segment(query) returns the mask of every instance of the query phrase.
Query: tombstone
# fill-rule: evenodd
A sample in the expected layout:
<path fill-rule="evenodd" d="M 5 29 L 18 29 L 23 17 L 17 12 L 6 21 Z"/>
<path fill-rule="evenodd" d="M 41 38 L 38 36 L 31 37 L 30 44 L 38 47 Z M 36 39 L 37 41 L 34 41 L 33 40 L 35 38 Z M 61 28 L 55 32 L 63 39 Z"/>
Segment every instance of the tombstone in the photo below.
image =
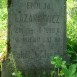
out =
<path fill-rule="evenodd" d="M 38 74 L 43 72 L 43 70 L 45 70 L 47 74 L 46 75 L 50 77 L 50 70 L 52 69 L 51 60 L 52 57 L 58 55 L 64 58 L 66 57 L 66 38 L 66 5 L 66 0 L 7 0 L 9 1 L 8 4 L 8 36 L 9 52 L 8 54 L 12 53 L 15 60 L 17 69 L 24 73 L 28 72 L 28 77 L 32 77 L 33 74 L 33 77 L 39 77 Z M 43 75 L 41 73 L 40 77 Z M 5 77 L 7 76 L 3 76 L 1 77 Z"/>

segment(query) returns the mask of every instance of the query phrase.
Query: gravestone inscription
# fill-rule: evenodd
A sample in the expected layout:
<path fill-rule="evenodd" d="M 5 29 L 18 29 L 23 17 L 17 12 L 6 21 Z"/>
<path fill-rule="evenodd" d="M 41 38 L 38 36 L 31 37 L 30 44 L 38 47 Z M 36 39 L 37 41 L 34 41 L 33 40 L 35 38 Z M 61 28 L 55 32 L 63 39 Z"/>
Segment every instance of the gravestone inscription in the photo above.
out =
<path fill-rule="evenodd" d="M 66 0 L 12 0 L 12 1 L 9 8 L 8 9 L 9 17 L 8 15 L 9 23 L 9 39 L 11 50 L 10 50 L 13 54 L 18 69 L 23 71 L 31 69 L 50 69 L 51 67 L 51 57 L 57 55 L 59 55 L 65 57 L 65 41 L 66 37 L 65 36 L 66 32 L 66 28 L 65 24 L 66 20 L 65 14 L 66 16 L 65 10 L 66 8 L 65 3 L 66 5 Z"/>

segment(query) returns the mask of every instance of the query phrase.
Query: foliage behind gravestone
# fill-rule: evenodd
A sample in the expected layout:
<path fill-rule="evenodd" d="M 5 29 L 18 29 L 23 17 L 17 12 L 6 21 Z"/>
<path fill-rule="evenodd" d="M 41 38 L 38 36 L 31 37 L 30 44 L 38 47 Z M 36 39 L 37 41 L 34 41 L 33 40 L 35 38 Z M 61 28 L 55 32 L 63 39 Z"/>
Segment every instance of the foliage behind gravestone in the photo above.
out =
<path fill-rule="evenodd" d="M 77 63 L 77 0 L 67 0 L 67 39 L 68 37 L 67 44 L 67 52 L 69 53 L 71 60 L 71 62 L 76 63 Z"/>
<path fill-rule="evenodd" d="M 0 0 L 0 53 L 3 52 L 7 51 L 6 50 L 6 42 L 7 38 L 6 40 L 7 36 L 7 0 Z M 1 59 L 1 54 L 0 57 Z"/>
<path fill-rule="evenodd" d="M 7 4 L 6 6 L 7 3 L 7 0 L 0 0 L 0 8 L 6 8 Z"/>

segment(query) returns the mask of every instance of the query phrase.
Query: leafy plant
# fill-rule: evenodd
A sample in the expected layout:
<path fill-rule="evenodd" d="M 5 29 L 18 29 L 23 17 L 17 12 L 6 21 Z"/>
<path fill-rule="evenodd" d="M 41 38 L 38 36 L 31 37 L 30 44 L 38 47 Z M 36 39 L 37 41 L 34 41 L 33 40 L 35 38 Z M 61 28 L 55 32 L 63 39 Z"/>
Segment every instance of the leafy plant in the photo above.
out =
<path fill-rule="evenodd" d="M 58 77 L 63 77 L 61 76 L 70 77 L 77 77 L 77 64 L 70 64 L 68 67 L 65 60 L 64 62 L 61 57 L 57 56 L 53 58 L 51 62 L 51 64 L 53 64 L 55 69 L 56 67 L 58 70 Z M 54 72 L 54 74 L 55 74 L 55 73 Z"/>

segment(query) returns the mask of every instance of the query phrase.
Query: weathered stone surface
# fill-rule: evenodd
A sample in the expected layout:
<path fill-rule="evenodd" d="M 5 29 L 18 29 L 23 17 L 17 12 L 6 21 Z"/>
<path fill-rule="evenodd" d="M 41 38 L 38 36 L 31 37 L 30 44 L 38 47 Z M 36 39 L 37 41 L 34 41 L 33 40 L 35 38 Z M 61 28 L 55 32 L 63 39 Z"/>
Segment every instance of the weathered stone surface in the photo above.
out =
<path fill-rule="evenodd" d="M 54 55 L 59 55 L 63 57 L 66 57 L 65 53 L 66 49 L 65 41 L 66 41 L 66 22 L 66 8 L 65 3 L 66 5 L 66 0 L 7 0 L 9 1 L 8 4 L 9 4 L 8 9 L 8 39 L 9 53 L 8 53 L 9 55 L 11 51 L 12 52 L 16 63 L 17 68 L 23 72 L 27 75 L 29 75 L 26 77 L 39 77 L 38 73 L 39 74 L 40 72 L 40 77 L 42 77 L 44 71 L 45 69 L 46 75 L 48 77 L 50 77 L 50 72 L 51 72 L 50 68 L 52 68 L 51 63 L 51 57 L 56 56 Z M 2 77 L 13 77 L 11 76 L 10 76 L 12 72 L 13 71 L 9 71 L 11 69 L 6 69 L 11 66 L 10 65 L 6 68 L 5 69 L 6 70 L 5 72 L 2 73 Z M 4 66 L 8 64 L 9 63 L 4 62 L 3 65 Z M 6 73 L 6 72 L 7 70 L 9 72 L 7 73 L 11 72 L 9 75 Z M 3 66 L 3 70 L 4 68 Z"/>
<path fill-rule="evenodd" d="M 42 69 L 50 68 L 51 66 L 51 57 L 56 55 L 65 56 L 65 31 L 66 33 L 65 24 L 65 0 L 12 0 L 12 1 L 9 8 L 9 24 L 9 36 L 10 42 L 11 52 L 13 52 L 14 57 L 16 61 L 17 66 L 20 70 L 37 69 Z"/>

